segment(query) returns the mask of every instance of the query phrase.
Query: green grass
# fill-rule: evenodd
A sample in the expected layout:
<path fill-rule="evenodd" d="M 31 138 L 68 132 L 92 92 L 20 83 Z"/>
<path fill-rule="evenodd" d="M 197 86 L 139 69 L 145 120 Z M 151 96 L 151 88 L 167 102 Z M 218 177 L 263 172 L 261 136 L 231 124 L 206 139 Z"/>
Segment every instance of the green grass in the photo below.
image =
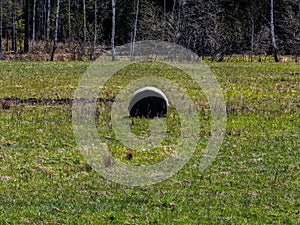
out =
<path fill-rule="evenodd" d="M 175 80 L 188 92 L 199 110 L 199 117 L 201 121 L 201 137 L 194 155 L 187 165 L 173 177 L 156 185 L 144 187 L 129 187 L 107 181 L 91 169 L 77 148 L 72 129 L 71 105 L 29 104 L 10 105 L 9 109 L 0 109 L 0 224 L 300 224 L 300 72 L 300 64 L 292 63 L 219 63 L 209 64 L 221 85 L 227 102 L 228 118 L 226 135 L 217 158 L 211 166 L 203 172 L 199 171 L 199 164 L 208 136 L 210 116 L 206 100 L 199 87 L 180 71 L 170 68 L 158 63 L 143 63 L 134 65 L 121 71 L 108 83 L 99 96 L 106 98 L 114 97 L 131 79 L 146 76 L 150 73 Z M 73 98 L 79 79 L 90 63 L 76 62 L 69 63 L 31 62 L 16 62 L 0 61 L 0 97 L 37 98 Z M 170 110 L 169 115 L 165 119 L 168 125 L 168 136 L 159 147 L 147 152 L 143 151 L 134 151 L 132 160 L 125 159 L 126 148 L 114 139 L 109 117 L 111 102 L 98 103 L 100 114 L 97 124 L 99 137 L 107 143 L 114 156 L 124 162 L 134 164 L 151 164 L 162 160 L 171 153 L 179 135 L 178 125 L 180 121 L 174 108 Z M 132 130 L 142 138 L 147 137 L 149 120 L 145 119 L 135 120 Z"/>

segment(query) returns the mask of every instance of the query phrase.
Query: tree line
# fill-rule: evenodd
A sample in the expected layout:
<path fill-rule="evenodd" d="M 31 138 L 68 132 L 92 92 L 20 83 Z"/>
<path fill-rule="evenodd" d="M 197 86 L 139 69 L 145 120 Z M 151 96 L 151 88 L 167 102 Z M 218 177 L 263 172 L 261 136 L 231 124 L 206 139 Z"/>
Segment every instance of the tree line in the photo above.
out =
<path fill-rule="evenodd" d="M 209 56 L 213 60 L 223 61 L 224 56 L 237 54 L 258 55 L 274 55 L 274 60 L 278 61 L 278 54 L 287 55 L 294 55 L 296 60 L 300 50 L 300 0 L 294 0 L 162 0 L 51 0 L 0 0 L 0 55 L 2 59 L 7 54 L 41 53 L 48 53 L 52 61 L 57 50 L 67 53 L 78 52 L 94 59 L 103 51 L 114 51 L 115 46 L 133 42 L 131 51 L 134 51 L 134 42 L 141 40 L 161 40 L 179 44 L 195 52 L 200 56 Z"/>

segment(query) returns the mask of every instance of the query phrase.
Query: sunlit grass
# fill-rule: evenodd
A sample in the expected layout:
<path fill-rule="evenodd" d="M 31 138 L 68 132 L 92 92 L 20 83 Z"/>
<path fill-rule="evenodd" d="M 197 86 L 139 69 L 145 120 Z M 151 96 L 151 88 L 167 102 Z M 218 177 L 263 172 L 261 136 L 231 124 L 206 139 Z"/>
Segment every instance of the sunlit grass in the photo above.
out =
<path fill-rule="evenodd" d="M 200 141 L 193 157 L 183 169 L 170 179 L 150 187 L 127 187 L 107 181 L 91 169 L 77 148 L 72 129 L 71 104 L 60 105 L 50 104 L 17 104 L 10 103 L 8 107 L 0 107 L 0 224 L 181 224 L 299 224 L 300 194 L 300 151 L 300 66 L 296 63 L 221 63 L 209 64 L 221 85 L 227 102 L 228 119 L 226 135 L 219 153 L 212 166 L 203 172 L 199 171 L 199 163 L 209 135 L 209 108 L 201 90 L 181 72 L 157 63 L 135 64 L 119 72 L 98 97 L 110 98 L 114 96 L 132 79 L 144 76 L 150 73 L 175 80 L 186 89 L 197 106 L 199 118 L 201 122 Z M 0 61 L 0 98 L 15 97 L 24 99 L 33 98 L 47 99 L 68 98 L 72 99 L 80 77 L 91 63 L 79 62 L 66 63 L 34 62 L 12 62 Z M 178 123 L 180 122 L 175 109 L 171 109 L 167 117 L 162 119 L 168 123 L 168 138 L 162 142 L 161 146 L 151 151 L 135 151 L 131 160 L 126 157 L 126 147 L 115 140 L 110 123 L 110 113 L 111 101 L 97 103 L 100 113 L 97 123 L 99 137 L 108 143 L 114 156 L 125 163 L 148 165 L 162 160 L 170 154 L 179 135 Z M 142 138 L 149 136 L 149 119 L 136 119 L 130 129 Z"/>

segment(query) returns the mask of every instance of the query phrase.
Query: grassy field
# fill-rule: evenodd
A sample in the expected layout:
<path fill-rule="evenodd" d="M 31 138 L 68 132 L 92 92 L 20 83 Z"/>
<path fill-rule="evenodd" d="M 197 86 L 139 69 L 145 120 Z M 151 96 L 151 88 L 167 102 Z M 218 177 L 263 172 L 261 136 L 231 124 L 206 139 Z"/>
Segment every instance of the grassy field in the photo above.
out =
<path fill-rule="evenodd" d="M 90 64 L 85 62 L 18 62 L 0 61 L 0 171 L 0 224 L 300 224 L 300 65 L 296 63 L 214 63 L 209 65 L 220 83 L 227 103 L 227 114 L 228 118 L 226 135 L 217 158 L 209 168 L 203 172 L 199 171 L 198 165 L 209 134 L 210 115 L 205 97 L 197 85 L 189 80 L 186 74 L 158 63 L 149 63 L 135 64 L 117 73 L 98 96 L 110 100 L 132 79 L 149 75 L 149 71 L 159 76 L 176 80 L 189 94 L 196 104 L 202 124 L 200 133 L 201 137 L 194 155 L 187 165 L 173 177 L 161 183 L 152 186 L 138 187 L 128 187 L 105 180 L 88 165 L 77 147 L 72 128 L 72 105 L 67 99 L 72 99 L 80 78 Z M 107 142 L 113 155 L 124 162 L 135 164 L 151 164 L 162 160 L 170 154 L 179 135 L 178 124 L 179 120 L 175 109 L 171 108 L 166 120 L 168 127 L 168 136 L 159 147 L 150 152 L 136 151 L 130 161 L 126 155 L 127 148 L 116 141 L 110 127 L 110 111 L 111 101 L 98 102 L 99 116 L 97 123 L 99 138 Z M 149 120 L 140 118 L 131 129 L 142 138 L 147 135 Z"/>

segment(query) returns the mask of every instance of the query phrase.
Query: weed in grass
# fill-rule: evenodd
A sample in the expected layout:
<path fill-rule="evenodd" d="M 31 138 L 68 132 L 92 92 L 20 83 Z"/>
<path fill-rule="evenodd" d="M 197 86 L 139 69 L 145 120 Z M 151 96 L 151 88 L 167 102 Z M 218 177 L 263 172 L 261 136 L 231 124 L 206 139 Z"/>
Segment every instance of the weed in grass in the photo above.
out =
<path fill-rule="evenodd" d="M 11 103 L 5 100 L 1 100 L 0 104 L 1 102 L 1 106 L 3 110 L 7 110 L 10 109 L 11 104 L 9 104 Z"/>

